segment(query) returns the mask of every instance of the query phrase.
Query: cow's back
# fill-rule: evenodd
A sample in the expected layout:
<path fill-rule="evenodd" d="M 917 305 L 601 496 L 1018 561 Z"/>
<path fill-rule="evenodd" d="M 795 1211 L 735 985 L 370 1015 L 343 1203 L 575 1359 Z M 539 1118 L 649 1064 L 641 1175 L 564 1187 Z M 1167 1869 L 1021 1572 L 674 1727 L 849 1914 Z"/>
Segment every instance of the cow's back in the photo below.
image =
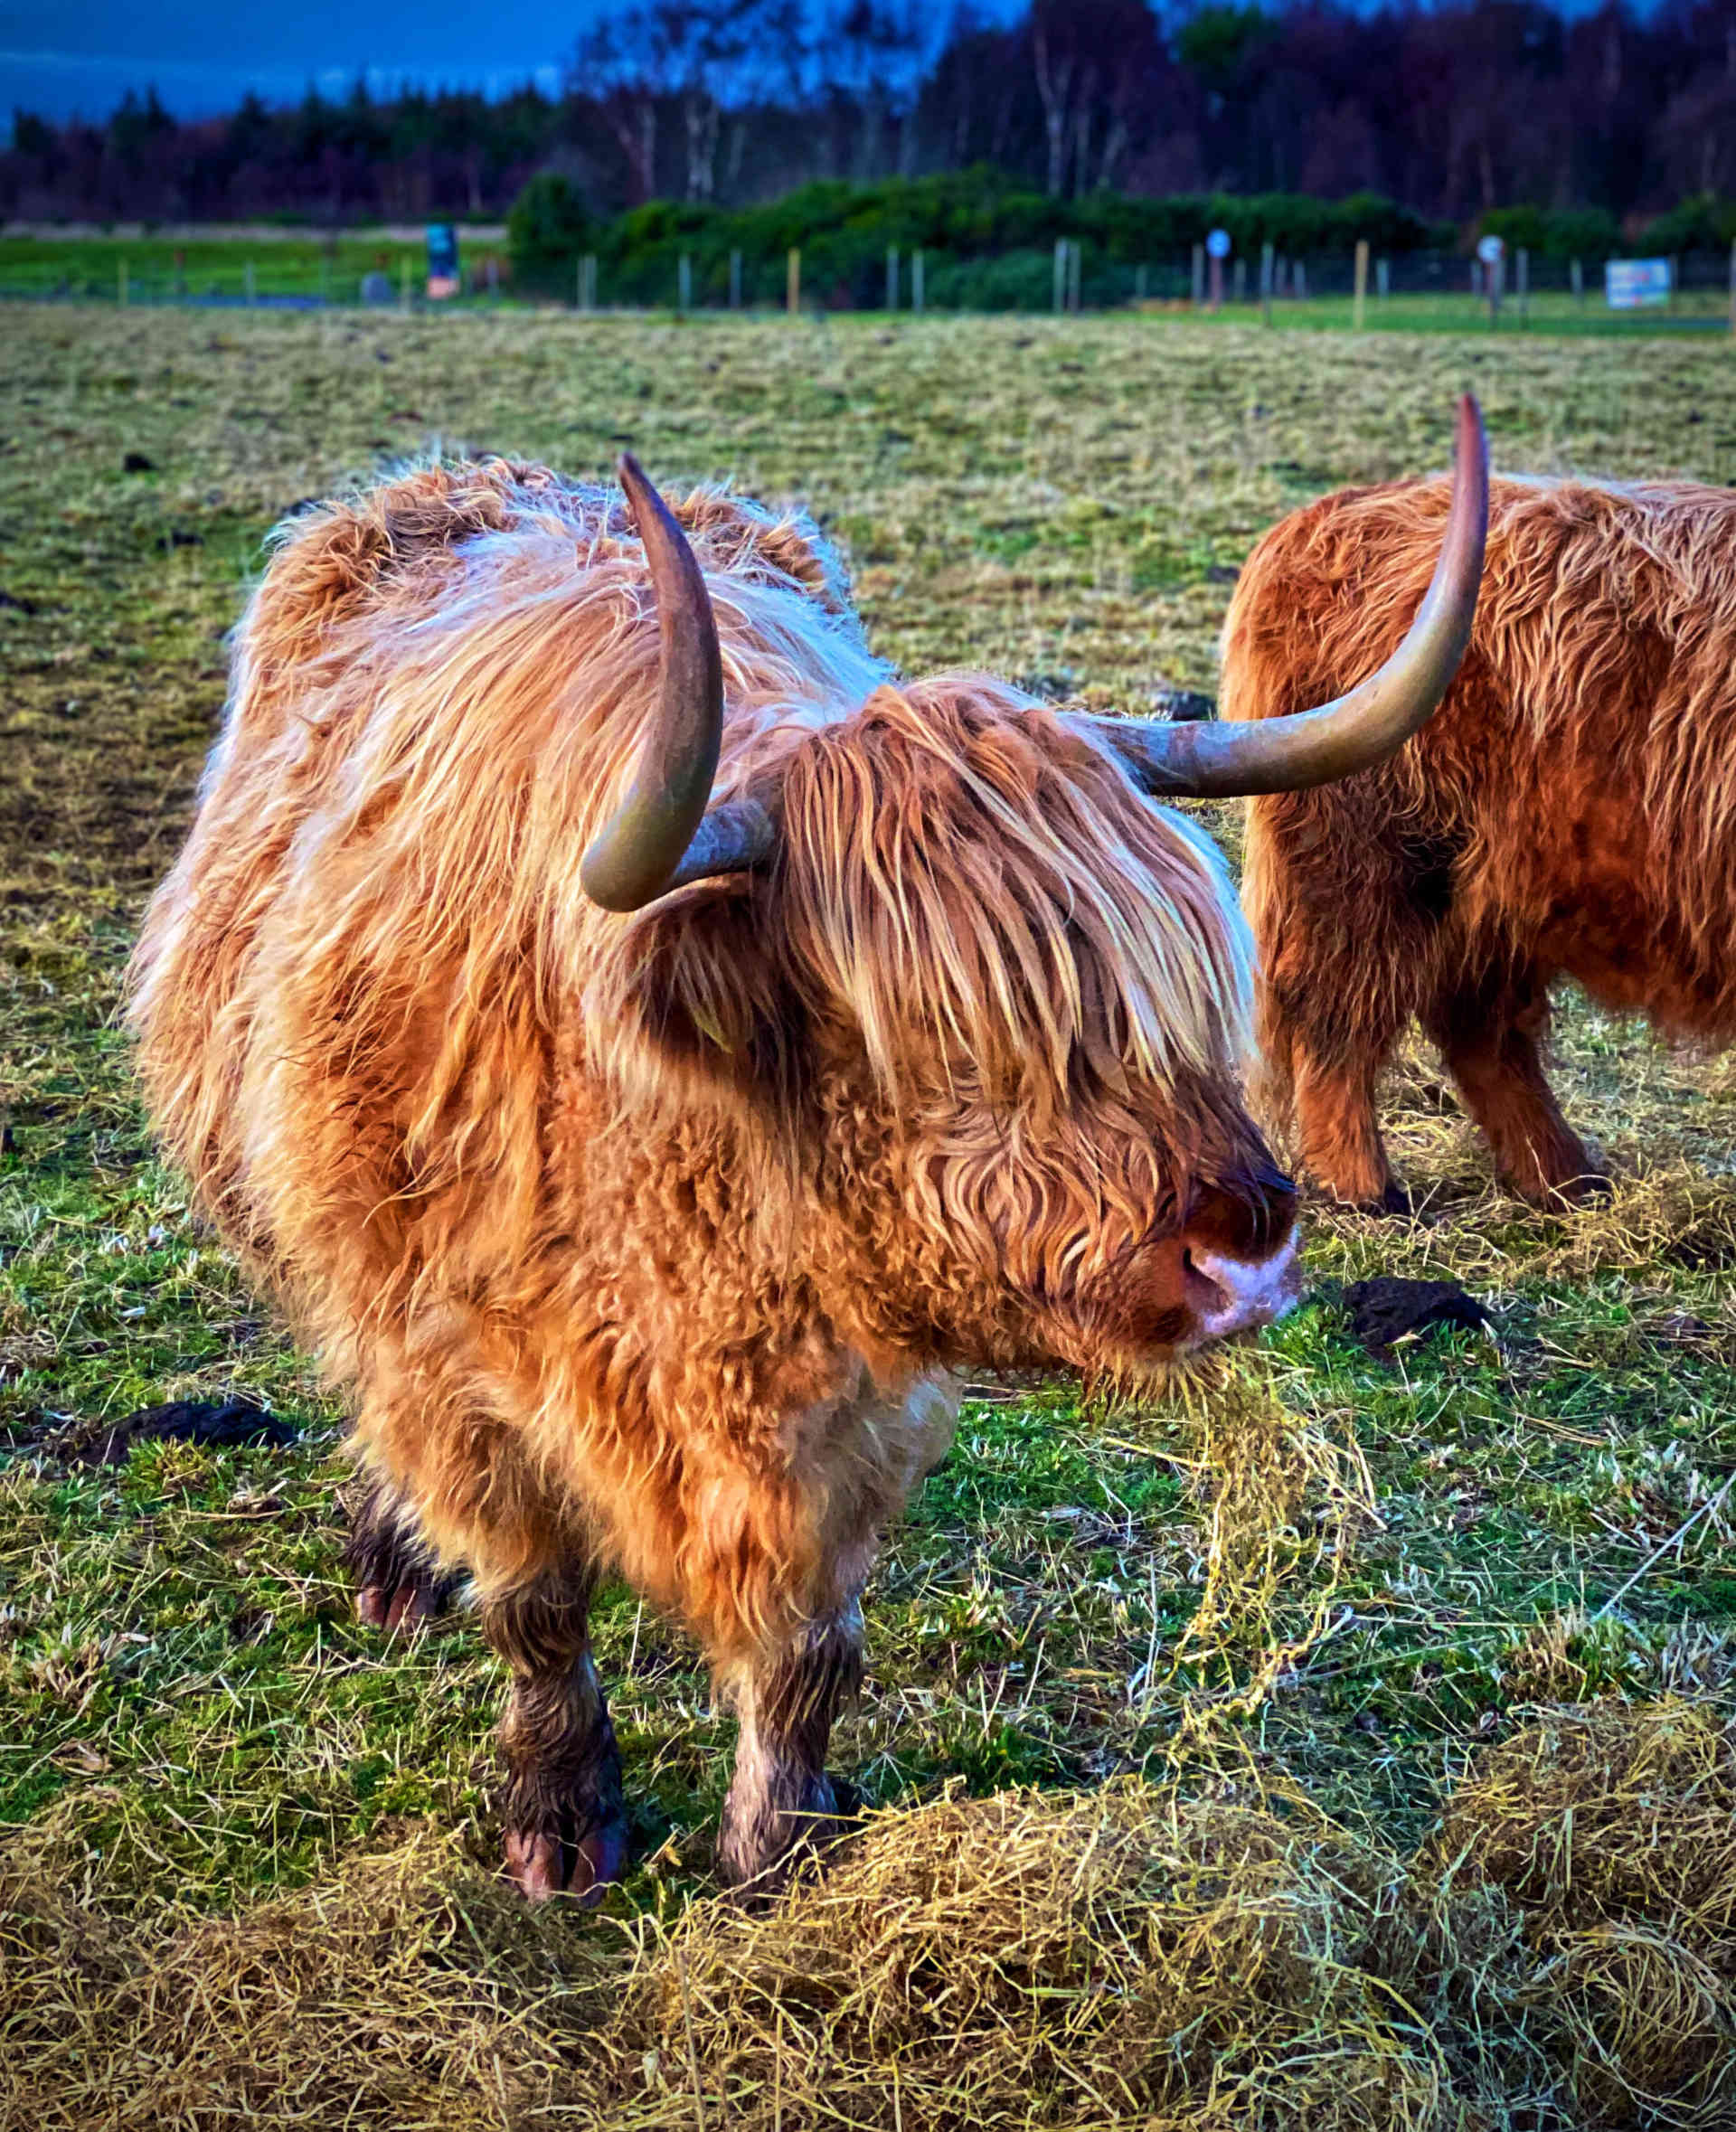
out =
<path fill-rule="evenodd" d="M 1430 905 L 1440 924 L 1430 931 L 1369 925 L 1370 953 L 1419 955 L 1511 939 L 1580 978 L 1610 1005 L 1647 1010 L 1666 1025 L 1716 1031 L 1736 1026 L 1736 972 L 1729 946 L 1736 897 L 1736 797 L 1727 767 L 1736 750 L 1736 494 L 1688 484 L 1624 485 L 1504 478 L 1493 484 L 1486 572 L 1471 645 L 1440 711 L 1389 764 L 1337 786 L 1250 803 L 1247 901 L 1269 952 L 1297 898 L 1375 914 L 1401 896 Z M 1445 522 L 1448 486 L 1439 480 L 1346 492 L 1295 513 L 1260 541 L 1241 577 L 1224 629 L 1223 715 L 1270 716 L 1346 692 L 1389 656 L 1421 600 Z"/>

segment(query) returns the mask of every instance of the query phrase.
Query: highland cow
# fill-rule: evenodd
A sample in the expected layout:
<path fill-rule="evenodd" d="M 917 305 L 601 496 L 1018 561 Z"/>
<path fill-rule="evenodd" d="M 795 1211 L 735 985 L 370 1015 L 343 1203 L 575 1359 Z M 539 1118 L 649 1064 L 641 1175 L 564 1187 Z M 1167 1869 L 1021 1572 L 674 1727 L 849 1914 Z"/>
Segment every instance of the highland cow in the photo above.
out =
<path fill-rule="evenodd" d="M 1501 479 L 1494 486 L 1484 587 L 1472 640 L 1443 708 L 1403 750 L 1344 784 L 1257 798 L 1249 811 L 1245 895 L 1261 965 L 1258 1019 L 1275 1113 L 1294 1115 L 1299 1165 L 1344 1203 L 1404 1212 L 1410 1201 L 1390 1168 L 1375 1114 L 1376 1081 L 1402 1033 L 1414 1020 L 1432 1041 L 1506 1182 L 1528 1201 L 1559 1204 L 1608 1188 L 1599 1167 L 1561 1113 L 1543 1071 L 1552 986 L 1570 977 L 1609 1009 L 1645 1012 L 1661 1030 L 1722 1041 L 1736 1033 L 1736 692 L 1730 678 L 1736 661 L 1736 495 L 1695 486 Z M 1224 628 L 1222 706 L 1229 720 L 1271 718 L 1379 660 L 1397 638 L 1393 619 L 1425 580 L 1448 507 L 1448 483 L 1438 479 L 1342 493 L 1302 509 L 1264 536 L 1242 574 Z"/>
<path fill-rule="evenodd" d="M 1335 705 L 1250 731 L 1099 723 L 969 675 L 904 684 L 868 654 L 831 556 L 811 524 L 703 490 L 671 512 L 627 458 L 620 494 L 500 462 L 421 471 L 292 524 L 239 632 L 231 701 L 186 849 L 150 908 L 136 961 L 132 1013 L 154 1118 L 224 1233 L 355 1398 L 357 1448 L 380 1490 L 363 1546 L 368 1610 L 400 1611 L 426 1559 L 468 1569 L 487 1639 L 509 1665 L 502 1806 L 509 1867 L 528 1894 L 590 1891 L 620 1869 L 625 1836 L 619 1764 L 587 1638 L 588 1597 L 605 1565 L 692 1627 L 740 1711 L 740 1739 L 719 1853 L 728 1877 L 765 1885 L 837 1799 L 823 1762 L 835 1706 L 858 1675 L 861 1596 L 883 1529 L 949 1436 L 958 1365 L 1057 1363 L 1131 1373 L 1277 1316 L 1294 1290 L 1293 1194 L 1242 1106 L 1246 933 L 1210 844 L 1149 793 L 1248 790 L 1349 771 L 1398 744 L 1439 701 L 1470 624 L 1486 510 L 1479 430 L 1467 410 L 1461 493 L 1434 591 L 1395 662 Z"/>

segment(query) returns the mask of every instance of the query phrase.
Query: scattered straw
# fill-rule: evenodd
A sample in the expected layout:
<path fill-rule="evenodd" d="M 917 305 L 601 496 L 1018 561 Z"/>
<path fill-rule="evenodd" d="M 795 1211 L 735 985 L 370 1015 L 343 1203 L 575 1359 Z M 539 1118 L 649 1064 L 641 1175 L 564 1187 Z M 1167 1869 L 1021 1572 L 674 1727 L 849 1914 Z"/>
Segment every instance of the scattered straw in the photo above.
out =
<path fill-rule="evenodd" d="M 535 1917 L 498 1881 L 465 1863 L 454 1840 L 420 1829 L 392 1849 L 353 1861 L 333 1883 L 258 1905 L 237 1919 L 182 1920 L 147 1932 L 122 1928 L 65 1893 L 69 1861 L 41 1844 L 0 1860 L 0 2126 L 5 2132 L 214 2131 L 255 2125 L 322 2132 L 339 2125 L 364 2132 L 487 2132 L 533 2122 L 570 2080 L 565 2048 L 589 2024 L 607 1967 L 568 1919 Z"/>
<path fill-rule="evenodd" d="M 1241 1718 L 1250 1714 L 1322 1635 L 1335 1609 L 1342 1572 L 1357 1532 L 1378 1522 L 1372 1478 L 1357 1448 L 1334 1439 L 1319 1423 L 1285 1407 L 1265 1382 L 1252 1382 L 1227 1373 L 1197 1406 L 1198 1447 L 1192 1470 L 1210 1499 L 1203 1581 L 1199 1605 L 1174 1652 L 1170 1678 L 1188 1668 L 1207 1685 L 1208 1698 L 1189 1710 L 1183 1730 L 1190 1737 L 1206 1713 Z M 1297 1593 L 1307 1594 L 1306 1612 L 1294 1606 Z"/>
<path fill-rule="evenodd" d="M 1557 1710 L 1477 1757 L 1414 1862 L 1334 1824 L 1288 1783 L 1253 1769 L 1158 1783 L 1127 1778 L 1089 1794 L 1003 1793 L 882 1813 L 764 1917 L 700 1901 L 669 1928 L 646 1918 L 629 1959 L 604 1920 L 526 1910 L 450 1838 L 419 1828 L 321 1887 L 169 1929 L 104 1917 L 71 1888 L 72 1856 L 31 1832 L 0 1858 L 0 2132 L 217 2132 L 244 2126 L 269 2132 L 1538 2132 L 1538 2127 L 1713 2132 L 1736 2125 L 1736 1720 L 1674 1701 Z"/>
<path fill-rule="evenodd" d="M 1438 1834 L 1418 1866 L 1505 1891 L 1523 1918 L 1526 1943 L 1542 1963 L 1511 1994 L 1514 2010 L 1540 2009 L 1580 2108 L 1595 2125 L 1736 2126 L 1736 1720 L 1672 1699 L 1639 1710 L 1615 1702 L 1556 1712 L 1478 1758 L 1457 1788 Z"/>
<path fill-rule="evenodd" d="M 626 2132 L 684 2131 L 697 2120 L 687 2058 L 691 2020 L 712 2122 L 740 2127 L 833 2125 L 929 2132 L 1057 2126 L 1418 2127 L 1441 2123 L 1445 2092 L 1439 2052 L 1401 1995 L 1379 1971 L 1403 1877 L 1396 1861 L 1336 1828 L 1298 1798 L 1186 1800 L 1175 1788 L 1122 1782 L 1084 1796 L 1002 1794 L 880 1816 L 820 1884 L 797 1889 L 769 1918 L 749 1919 L 722 1901 L 695 1904 L 664 1945 L 650 1945 L 601 2043 L 611 2060 L 610 2121 Z"/>

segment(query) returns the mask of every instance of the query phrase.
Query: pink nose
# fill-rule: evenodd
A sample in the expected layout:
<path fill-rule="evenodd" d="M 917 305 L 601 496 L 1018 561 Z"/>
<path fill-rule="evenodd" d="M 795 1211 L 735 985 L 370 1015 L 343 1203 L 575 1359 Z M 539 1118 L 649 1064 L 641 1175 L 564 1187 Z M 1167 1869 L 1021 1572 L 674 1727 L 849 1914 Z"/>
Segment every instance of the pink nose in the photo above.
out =
<path fill-rule="evenodd" d="M 1245 1260 L 1217 1251 L 1190 1247 L 1184 1260 L 1189 1296 L 1199 1328 L 1194 1345 L 1274 1322 L 1288 1313 L 1297 1303 L 1300 1286 L 1294 1231 L 1278 1250 L 1258 1260 Z"/>

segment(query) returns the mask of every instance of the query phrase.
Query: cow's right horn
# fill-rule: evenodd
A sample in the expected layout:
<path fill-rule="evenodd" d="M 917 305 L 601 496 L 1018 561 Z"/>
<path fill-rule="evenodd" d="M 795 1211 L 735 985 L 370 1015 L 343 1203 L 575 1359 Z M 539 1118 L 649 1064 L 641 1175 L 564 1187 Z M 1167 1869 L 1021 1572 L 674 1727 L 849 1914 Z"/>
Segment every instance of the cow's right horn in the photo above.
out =
<path fill-rule="evenodd" d="M 1387 758 L 1424 724 L 1445 695 L 1469 640 L 1482 571 L 1488 509 L 1487 448 L 1477 402 L 1467 393 L 1458 405 L 1454 489 L 1442 549 L 1426 596 L 1407 635 L 1384 665 L 1344 696 L 1316 709 L 1243 722 L 1174 724 L 1151 721 L 1080 720 L 1120 754 L 1135 779 L 1155 797 L 1232 797 L 1307 788 L 1353 774 Z"/>
<path fill-rule="evenodd" d="M 676 520 L 631 454 L 623 453 L 618 474 L 644 547 L 657 608 L 662 651 L 656 708 L 626 798 L 588 847 L 580 864 L 580 883 L 590 899 L 610 911 L 631 912 L 689 881 L 750 869 L 769 856 L 776 838 L 771 819 L 760 803 L 748 798 L 708 808 L 721 747 L 722 711 L 722 658 L 715 621 L 702 571 Z"/>

